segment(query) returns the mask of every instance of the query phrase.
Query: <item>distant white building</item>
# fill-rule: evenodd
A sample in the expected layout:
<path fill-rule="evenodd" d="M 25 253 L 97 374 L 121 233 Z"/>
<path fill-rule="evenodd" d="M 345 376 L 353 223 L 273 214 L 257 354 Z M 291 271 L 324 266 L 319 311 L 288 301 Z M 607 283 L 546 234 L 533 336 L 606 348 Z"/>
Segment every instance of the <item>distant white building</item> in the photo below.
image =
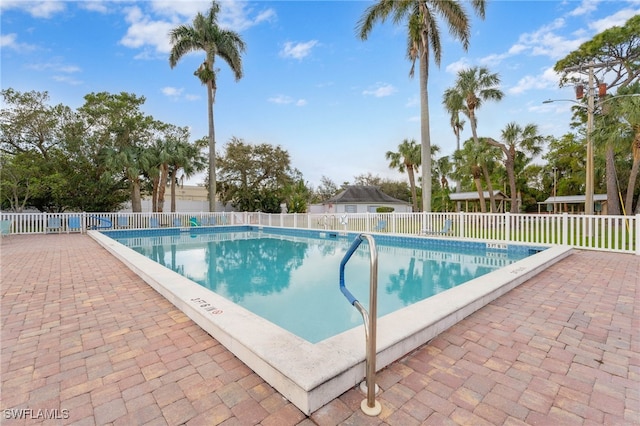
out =
<path fill-rule="evenodd" d="M 209 211 L 208 190 L 205 186 L 192 186 L 185 185 L 181 186 L 176 186 L 176 212 L 189 212 L 196 213 Z M 167 185 L 164 199 L 163 212 L 171 212 L 171 187 Z M 142 212 L 152 212 L 152 203 L 151 198 L 147 196 L 142 198 Z M 231 206 L 226 207 L 217 200 L 216 211 L 231 211 Z M 131 204 L 127 203 L 125 207 L 120 211 L 127 212 L 131 212 Z"/>
<path fill-rule="evenodd" d="M 323 213 L 332 213 L 336 214 L 341 213 L 375 213 L 378 207 L 388 207 L 392 208 L 394 212 L 412 212 L 412 207 L 410 203 L 392 197 L 382 192 L 378 187 L 372 186 L 349 186 L 345 190 L 326 201 L 322 203 Z"/>
<path fill-rule="evenodd" d="M 550 197 L 542 202 L 538 202 L 538 213 L 541 212 L 542 205 L 546 205 L 546 211 L 550 213 L 552 212 L 563 213 L 584 213 L 584 209 L 586 200 L 586 195 L 572 195 L 570 196 L 562 196 Z M 607 194 L 593 194 L 594 208 L 594 214 L 607 214 Z"/>

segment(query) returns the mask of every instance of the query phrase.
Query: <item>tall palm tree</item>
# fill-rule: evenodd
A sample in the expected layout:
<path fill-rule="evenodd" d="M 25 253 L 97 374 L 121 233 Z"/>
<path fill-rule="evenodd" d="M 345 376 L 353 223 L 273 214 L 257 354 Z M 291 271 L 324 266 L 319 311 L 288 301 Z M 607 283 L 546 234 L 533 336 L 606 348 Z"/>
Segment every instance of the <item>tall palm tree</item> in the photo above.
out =
<path fill-rule="evenodd" d="M 456 150 L 460 150 L 460 139 L 462 130 L 464 127 L 465 121 L 460 119 L 460 113 L 463 107 L 463 100 L 459 94 L 459 93 L 452 89 L 447 89 L 444 94 L 443 99 L 443 104 L 445 108 L 450 115 L 450 125 L 456 138 Z M 456 191 L 457 193 L 461 192 L 461 182 L 459 178 L 460 174 L 456 171 L 457 178 L 456 179 Z M 461 203 L 459 200 L 457 206 L 457 210 L 460 211 Z"/>
<path fill-rule="evenodd" d="M 539 135 L 537 126 L 533 124 L 528 124 L 523 128 L 515 122 L 511 122 L 502 130 L 501 135 L 503 142 L 499 142 L 491 138 L 484 139 L 487 143 L 500 149 L 504 155 L 504 163 L 510 187 L 511 205 L 510 212 L 516 214 L 518 211 L 516 181 L 515 171 L 516 153 L 520 152 L 528 154 L 532 157 L 539 154 L 542 149 L 541 144 L 544 138 Z"/>
<path fill-rule="evenodd" d="M 488 100 L 499 101 L 504 97 L 504 93 L 496 87 L 501 82 L 498 73 L 490 73 L 487 67 L 473 67 L 459 70 L 454 87 L 446 90 L 443 102 L 451 108 L 461 107 L 464 114 L 469 118 L 473 139 L 475 143 L 479 144 L 480 142 L 477 132 L 477 120 L 476 111 Z M 495 202 L 490 180 L 487 183 L 493 212 L 495 209 Z M 480 190 L 479 195 L 482 205 L 484 196 Z"/>
<path fill-rule="evenodd" d="M 395 25 L 406 19 L 408 32 L 407 55 L 412 62 L 410 77 L 414 76 L 415 60 L 419 60 L 420 95 L 421 111 L 421 144 L 422 188 L 423 211 L 431 211 L 431 195 L 432 189 L 429 115 L 427 82 L 428 84 L 429 53 L 432 53 L 436 65 L 440 66 L 442 51 L 440 31 L 437 18 L 442 17 L 449 29 L 450 34 L 461 41 L 464 49 L 468 49 L 470 34 L 470 20 L 462 5 L 463 1 L 457 0 L 442 1 L 436 0 L 379 0 L 377 3 L 367 8 L 364 15 L 358 22 L 357 29 L 360 38 L 365 41 L 377 21 L 383 22 L 391 15 Z M 471 4 L 477 15 L 484 19 L 485 11 L 485 0 L 472 0 Z"/>
<path fill-rule="evenodd" d="M 421 163 L 421 153 L 420 148 L 414 139 L 404 139 L 402 143 L 398 145 L 398 152 L 387 151 L 386 155 L 386 159 L 390 161 L 389 167 L 397 170 L 402 173 L 407 172 L 409 180 L 411 192 L 413 209 L 414 212 L 418 211 L 416 186 L 415 181 L 415 175 Z"/>
<path fill-rule="evenodd" d="M 243 75 L 241 54 L 245 51 L 246 46 L 239 34 L 233 31 L 220 28 L 218 22 L 219 4 L 214 0 L 206 16 L 199 12 L 194 19 L 192 26 L 181 25 L 171 30 L 169 34 L 172 47 L 170 54 L 169 61 L 171 68 L 175 67 L 180 59 L 186 54 L 195 51 L 205 51 L 206 59 L 194 73 L 207 88 L 208 121 L 209 129 L 209 209 L 213 212 L 216 208 L 216 165 L 214 114 L 214 104 L 217 87 L 216 82 L 216 74 L 218 70 L 214 69 L 215 56 L 221 57 L 229 65 L 235 76 L 236 81 L 240 80 Z"/>

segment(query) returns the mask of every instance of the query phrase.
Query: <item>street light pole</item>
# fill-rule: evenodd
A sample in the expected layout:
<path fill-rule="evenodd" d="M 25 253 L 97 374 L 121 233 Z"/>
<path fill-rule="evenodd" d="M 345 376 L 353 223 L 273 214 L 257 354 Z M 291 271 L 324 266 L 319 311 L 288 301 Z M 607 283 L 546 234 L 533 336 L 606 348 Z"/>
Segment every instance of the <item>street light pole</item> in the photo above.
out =
<path fill-rule="evenodd" d="M 593 142 L 592 137 L 594 117 L 594 75 L 593 64 L 589 63 L 588 88 L 587 129 L 586 139 L 587 143 L 586 164 L 585 204 L 585 215 L 593 215 L 594 211 L 594 204 L 593 200 L 594 194 L 594 165 Z"/>

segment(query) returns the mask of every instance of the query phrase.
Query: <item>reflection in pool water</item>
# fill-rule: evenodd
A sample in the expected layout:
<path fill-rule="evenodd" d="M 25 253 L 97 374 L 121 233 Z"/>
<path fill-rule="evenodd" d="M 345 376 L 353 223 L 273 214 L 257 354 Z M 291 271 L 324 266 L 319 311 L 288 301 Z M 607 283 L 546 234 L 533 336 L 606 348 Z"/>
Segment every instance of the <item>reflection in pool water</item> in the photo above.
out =
<path fill-rule="evenodd" d="M 139 235 L 130 237 L 110 235 L 114 239 L 283 328 L 313 343 L 317 342 L 362 324 L 361 316 L 344 298 L 339 290 L 339 265 L 352 240 L 345 238 L 306 238 L 249 231 L 210 234 L 200 233 L 143 237 Z M 382 316 L 526 257 L 527 252 L 488 251 L 484 249 L 456 248 L 452 245 L 426 248 L 392 246 L 376 241 L 378 252 L 378 315 Z M 368 248 L 364 242 L 345 267 L 345 281 L 351 292 L 367 309 L 370 265 Z M 429 240 L 423 239 L 426 247 Z"/>

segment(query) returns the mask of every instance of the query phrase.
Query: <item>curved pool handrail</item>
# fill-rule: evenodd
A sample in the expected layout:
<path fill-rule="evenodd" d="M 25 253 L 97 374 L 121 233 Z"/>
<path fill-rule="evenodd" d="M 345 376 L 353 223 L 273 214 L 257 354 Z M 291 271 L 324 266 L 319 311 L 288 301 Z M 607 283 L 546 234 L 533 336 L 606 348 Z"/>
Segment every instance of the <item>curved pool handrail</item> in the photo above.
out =
<path fill-rule="evenodd" d="M 347 299 L 352 306 L 358 301 L 346 287 L 345 285 L 344 274 L 346 264 L 357 249 L 363 241 L 363 234 L 359 234 L 356 238 L 347 251 L 344 256 L 340 264 L 339 277 L 339 283 L 340 289 L 343 294 Z"/>
<path fill-rule="evenodd" d="M 363 318 L 366 344 L 366 376 L 367 398 L 361 402 L 361 408 L 364 413 L 370 416 L 377 416 L 381 411 L 381 404 L 375 400 L 376 351 L 377 296 L 377 250 L 375 245 L 375 241 L 372 235 L 362 233 L 358 235 L 350 247 L 345 254 L 340 264 L 340 276 L 339 280 L 340 290 L 347 299 L 361 314 Z M 365 238 L 369 244 L 370 254 L 370 304 L 369 302 L 370 314 L 346 287 L 344 279 L 344 272 L 345 266 L 355 251 Z"/>

